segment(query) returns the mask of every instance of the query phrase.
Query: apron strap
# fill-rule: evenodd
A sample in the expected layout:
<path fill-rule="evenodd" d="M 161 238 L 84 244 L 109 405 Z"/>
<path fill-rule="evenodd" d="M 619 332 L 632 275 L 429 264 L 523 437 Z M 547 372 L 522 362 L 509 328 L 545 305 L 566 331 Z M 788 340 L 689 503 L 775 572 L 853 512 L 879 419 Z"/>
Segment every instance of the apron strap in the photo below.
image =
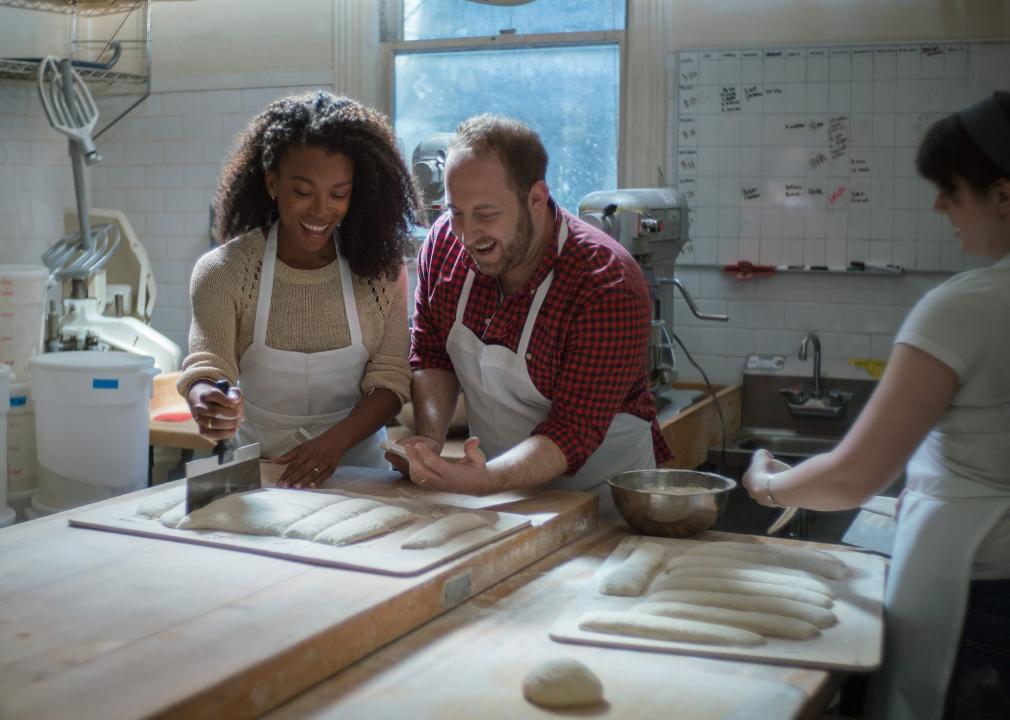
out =
<path fill-rule="evenodd" d="M 471 289 L 475 276 L 474 270 L 469 270 L 463 286 L 459 300 L 457 305 L 455 321 L 456 325 L 462 325 L 465 309 Z"/>
<path fill-rule="evenodd" d="M 340 253 L 338 247 L 337 254 L 345 312 L 350 334 L 351 345 L 362 345 L 362 333 L 353 290 L 351 270 L 346 260 Z"/>
<path fill-rule="evenodd" d="M 278 221 L 275 221 L 270 229 L 266 243 L 262 260 L 257 303 L 257 312 L 255 322 L 253 344 L 259 346 L 265 345 L 269 315 L 271 306 L 273 283 L 277 252 L 277 241 Z"/>

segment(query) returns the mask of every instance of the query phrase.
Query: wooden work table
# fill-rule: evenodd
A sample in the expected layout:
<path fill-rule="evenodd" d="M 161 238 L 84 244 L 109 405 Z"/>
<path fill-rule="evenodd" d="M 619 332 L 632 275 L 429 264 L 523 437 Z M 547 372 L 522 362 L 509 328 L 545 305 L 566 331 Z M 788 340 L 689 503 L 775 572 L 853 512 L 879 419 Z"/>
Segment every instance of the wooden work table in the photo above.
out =
<path fill-rule="evenodd" d="M 0 530 L 0 718 L 197 718 L 252 717 L 265 712 L 587 532 L 596 522 L 596 497 L 582 493 L 548 492 L 498 508 L 530 516 L 533 525 L 417 576 L 399 577 L 331 568 L 205 546 L 70 527 L 73 510 Z M 132 494 L 137 498 L 165 489 L 160 486 Z"/>
<path fill-rule="evenodd" d="M 675 717 L 679 720 L 780 720 L 819 717 L 841 682 L 843 674 L 803 668 L 558 643 L 548 638 L 548 629 L 629 530 L 621 524 L 606 521 L 596 530 L 357 663 L 267 715 L 270 720 L 292 720 L 304 718 L 502 718 L 558 716 L 530 705 L 521 694 L 522 677 L 542 659 L 570 656 L 587 664 L 602 680 L 607 706 L 570 715 L 616 718 Z"/>

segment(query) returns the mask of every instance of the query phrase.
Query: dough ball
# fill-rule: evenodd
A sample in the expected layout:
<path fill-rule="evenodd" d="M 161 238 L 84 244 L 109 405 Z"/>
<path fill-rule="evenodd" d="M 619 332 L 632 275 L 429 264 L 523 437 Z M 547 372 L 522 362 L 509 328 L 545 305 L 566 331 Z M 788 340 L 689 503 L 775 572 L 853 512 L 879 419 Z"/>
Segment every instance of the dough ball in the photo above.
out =
<path fill-rule="evenodd" d="M 550 708 L 571 708 L 592 705 L 600 702 L 603 698 L 603 687 L 597 676 L 585 664 L 570 658 L 558 658 L 548 660 L 534 667 L 525 677 L 523 683 L 523 693 L 526 699 L 535 704 Z"/>

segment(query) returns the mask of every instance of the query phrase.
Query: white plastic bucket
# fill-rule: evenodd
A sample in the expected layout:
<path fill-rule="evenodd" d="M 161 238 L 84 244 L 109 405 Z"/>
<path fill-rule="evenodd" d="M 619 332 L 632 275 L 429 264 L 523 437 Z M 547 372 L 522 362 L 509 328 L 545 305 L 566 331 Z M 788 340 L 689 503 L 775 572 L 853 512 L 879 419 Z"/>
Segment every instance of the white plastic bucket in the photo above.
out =
<path fill-rule="evenodd" d="M 7 417 L 9 406 L 10 369 L 4 365 L 0 365 L 0 527 L 7 519 L 11 520 L 8 524 L 13 524 L 13 510 L 7 507 L 7 492 L 6 449 Z"/>
<path fill-rule="evenodd" d="M 31 358 L 42 350 L 45 310 L 47 298 L 46 288 L 49 278 L 49 271 L 44 266 L 0 264 L 0 362 L 7 365 L 20 377 L 28 371 Z"/>
<path fill-rule="evenodd" d="M 147 482 L 149 431 L 149 409 L 155 371 L 153 358 L 121 352 L 78 351 L 42 354 L 32 359 L 31 366 L 38 462 L 38 492 L 32 501 L 32 507 L 61 510 L 104 499 L 145 487 Z"/>
<path fill-rule="evenodd" d="M 7 416 L 6 458 L 8 495 L 29 492 L 38 487 L 37 469 L 37 454 L 35 438 L 35 413 L 30 384 L 26 382 L 19 382 L 15 379 L 10 385 L 10 409 Z"/>

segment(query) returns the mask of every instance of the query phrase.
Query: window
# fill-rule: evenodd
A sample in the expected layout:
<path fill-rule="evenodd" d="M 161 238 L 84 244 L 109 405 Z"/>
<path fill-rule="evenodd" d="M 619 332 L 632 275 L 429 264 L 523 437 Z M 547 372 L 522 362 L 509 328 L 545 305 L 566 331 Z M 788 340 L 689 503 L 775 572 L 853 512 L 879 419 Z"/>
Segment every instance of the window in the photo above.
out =
<path fill-rule="evenodd" d="M 517 6 L 490 5 L 466 0 L 402 0 L 399 30 L 405 40 L 388 43 L 393 55 L 393 123 L 408 160 L 419 143 L 437 133 L 452 132 L 461 120 L 486 111 L 519 118 L 539 133 L 549 153 L 548 184 L 554 198 L 573 213 L 582 197 L 590 191 L 618 187 L 618 164 L 621 48 L 625 15 L 623 0 L 540 0 Z"/>

